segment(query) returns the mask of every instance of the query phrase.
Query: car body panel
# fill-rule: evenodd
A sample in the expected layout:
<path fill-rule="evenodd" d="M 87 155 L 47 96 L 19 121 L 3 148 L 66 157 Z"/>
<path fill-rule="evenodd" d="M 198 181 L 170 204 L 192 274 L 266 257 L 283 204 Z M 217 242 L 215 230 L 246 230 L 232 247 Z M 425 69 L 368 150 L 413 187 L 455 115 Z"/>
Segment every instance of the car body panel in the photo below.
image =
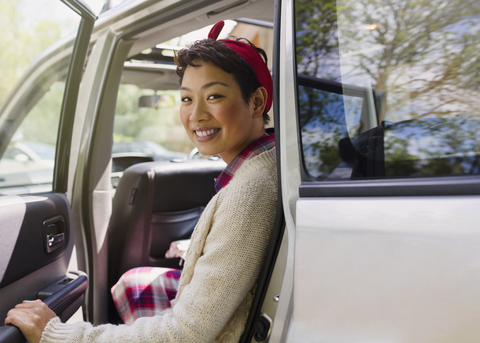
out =
<path fill-rule="evenodd" d="M 297 245 L 302 248 L 295 251 L 295 262 L 294 293 L 295 303 L 289 341 L 296 342 L 323 340 L 334 342 L 357 341 L 419 341 L 426 342 L 451 341 L 474 342 L 480 340 L 480 330 L 476 324 L 479 319 L 479 292 L 476 284 L 480 275 L 478 247 L 480 236 L 478 228 L 479 213 L 473 210 L 478 206 L 480 198 L 476 196 L 444 197 L 404 197 L 400 198 L 384 197 L 368 198 L 302 199 L 297 202 Z M 308 298 L 303 294 L 316 294 Z M 312 250 L 317 252 L 312 259 Z"/>

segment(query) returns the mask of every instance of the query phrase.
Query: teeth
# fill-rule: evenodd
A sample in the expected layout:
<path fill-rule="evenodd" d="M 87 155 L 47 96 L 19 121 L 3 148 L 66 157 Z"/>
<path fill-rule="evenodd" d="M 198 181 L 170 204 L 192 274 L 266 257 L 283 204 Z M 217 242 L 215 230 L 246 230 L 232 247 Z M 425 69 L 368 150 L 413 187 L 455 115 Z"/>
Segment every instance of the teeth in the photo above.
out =
<path fill-rule="evenodd" d="M 213 134 L 219 131 L 217 130 L 219 129 L 209 129 L 211 130 L 201 131 L 196 131 L 196 134 L 200 137 L 205 137 Z"/>

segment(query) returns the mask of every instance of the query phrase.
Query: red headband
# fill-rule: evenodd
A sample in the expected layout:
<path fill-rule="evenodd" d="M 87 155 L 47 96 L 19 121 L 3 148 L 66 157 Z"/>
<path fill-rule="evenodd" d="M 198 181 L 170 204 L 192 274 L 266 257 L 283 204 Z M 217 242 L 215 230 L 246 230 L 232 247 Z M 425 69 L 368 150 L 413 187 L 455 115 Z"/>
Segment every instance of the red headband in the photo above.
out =
<path fill-rule="evenodd" d="M 267 90 L 267 99 L 265 111 L 268 112 L 271 107 L 272 103 L 273 84 L 271 75 L 266 64 L 258 51 L 248 44 L 244 42 L 224 39 L 218 41 L 229 47 L 241 56 L 253 69 L 259 82 Z M 208 38 L 216 40 L 224 25 L 224 21 L 219 21 L 213 26 L 208 35 Z"/>

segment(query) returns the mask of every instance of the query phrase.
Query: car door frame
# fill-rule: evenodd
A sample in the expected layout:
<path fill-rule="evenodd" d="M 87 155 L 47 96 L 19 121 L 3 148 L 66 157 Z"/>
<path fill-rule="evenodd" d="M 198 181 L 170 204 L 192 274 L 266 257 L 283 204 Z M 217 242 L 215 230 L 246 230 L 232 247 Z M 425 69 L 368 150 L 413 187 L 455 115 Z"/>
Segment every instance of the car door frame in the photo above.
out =
<path fill-rule="evenodd" d="M 83 304 L 83 297 L 88 284 L 87 274 L 80 272 L 67 273 L 68 262 L 73 248 L 73 230 L 70 203 L 66 193 L 68 181 L 68 167 L 70 155 L 72 124 L 74 120 L 78 95 L 78 90 L 89 45 L 90 37 L 96 16 L 82 0 L 60 0 L 81 17 L 80 22 L 70 58 L 60 116 L 55 162 L 52 192 L 0 197 L 0 206 L 8 209 L 8 213 L 2 213 L 2 220 L 13 228 L 11 235 L 17 234 L 18 239 L 10 239 L 12 247 L 11 256 L 3 255 L 8 259 L 4 276 L 4 286 L 1 290 L 5 310 L 24 299 L 38 298 L 43 300 L 65 321 Z M 23 342 L 24 338 L 18 329 L 12 326 L 0 326 L 0 341 Z M 17 91 L 13 92 L 14 96 L 7 99 L 7 108 L 13 109 L 20 104 L 22 97 L 28 95 L 21 92 L 23 82 L 33 76 L 28 72 L 25 77 L 19 81 Z M 53 57 L 56 51 L 51 51 L 44 58 L 37 60 L 30 70 L 42 69 L 42 64 L 49 64 L 49 56 Z M 36 257 L 29 259 L 24 250 L 36 251 Z M 22 119 L 7 128 L 15 131 Z M 21 271 L 15 271 L 14 265 L 20 262 L 22 266 Z M 21 284 L 29 286 L 17 287 Z M 50 236 L 53 242 L 49 243 Z M 29 83 L 34 83 L 33 78 Z"/>

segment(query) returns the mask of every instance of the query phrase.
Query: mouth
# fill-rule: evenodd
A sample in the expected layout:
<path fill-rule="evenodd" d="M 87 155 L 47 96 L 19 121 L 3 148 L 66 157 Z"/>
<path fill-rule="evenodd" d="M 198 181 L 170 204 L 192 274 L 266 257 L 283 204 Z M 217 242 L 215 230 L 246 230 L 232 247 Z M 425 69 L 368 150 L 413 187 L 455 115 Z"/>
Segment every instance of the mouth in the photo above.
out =
<path fill-rule="evenodd" d="M 194 131 L 197 136 L 202 138 L 214 135 L 215 134 L 221 130 L 218 128 L 212 128 L 214 129 L 200 130 L 194 130 Z"/>

